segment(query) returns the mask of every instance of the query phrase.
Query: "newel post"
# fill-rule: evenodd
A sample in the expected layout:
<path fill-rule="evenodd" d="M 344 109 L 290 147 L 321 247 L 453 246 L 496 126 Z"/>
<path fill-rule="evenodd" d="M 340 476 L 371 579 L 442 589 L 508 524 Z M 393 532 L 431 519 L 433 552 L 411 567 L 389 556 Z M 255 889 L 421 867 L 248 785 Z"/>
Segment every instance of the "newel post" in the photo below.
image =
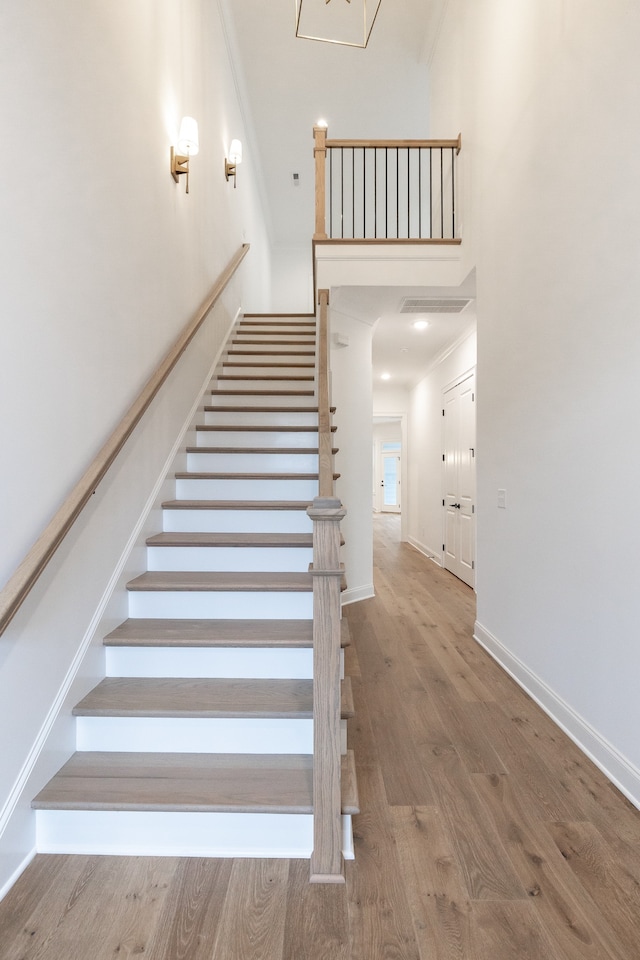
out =
<path fill-rule="evenodd" d="M 327 240 L 325 219 L 326 199 L 325 174 L 326 164 L 326 128 L 321 126 L 314 126 L 315 186 L 315 225 L 314 240 Z"/>
<path fill-rule="evenodd" d="M 313 522 L 313 563 L 312 567 L 314 615 L 313 632 L 313 695 L 314 747 L 313 781 L 314 847 L 311 859 L 310 881 L 320 883 L 344 883 L 342 850 L 340 701 L 341 679 L 340 648 L 340 599 L 342 571 L 339 558 L 340 544 L 340 522 L 346 513 L 340 501 L 333 497 L 317 497 L 307 511 Z"/>

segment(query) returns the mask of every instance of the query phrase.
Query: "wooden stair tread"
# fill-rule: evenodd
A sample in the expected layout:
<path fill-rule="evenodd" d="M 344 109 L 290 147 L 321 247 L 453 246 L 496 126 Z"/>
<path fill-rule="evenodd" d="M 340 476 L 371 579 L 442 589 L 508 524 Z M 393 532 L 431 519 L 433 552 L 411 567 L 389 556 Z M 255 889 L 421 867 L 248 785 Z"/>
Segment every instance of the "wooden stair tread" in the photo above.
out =
<path fill-rule="evenodd" d="M 204 408 L 205 412 L 240 412 L 244 413 L 248 412 L 253 413 L 318 413 L 318 406 L 260 406 L 240 405 L 236 406 L 228 405 L 206 405 Z M 334 413 L 336 408 L 333 408 Z"/>
<path fill-rule="evenodd" d="M 226 351 L 226 357 L 235 356 L 268 357 L 278 355 L 275 351 L 262 351 L 255 349 L 245 350 L 237 348 L 231 348 Z M 291 350 L 280 354 L 280 356 L 293 357 L 315 357 L 315 350 Z"/>
<path fill-rule="evenodd" d="M 273 679 L 133 678 L 108 677 L 104 679 L 73 708 L 74 716 L 91 717 L 223 718 L 280 719 L 313 719 L 313 681 L 306 679 Z M 355 715 L 350 680 L 345 680 L 342 685 L 341 700 L 341 713 L 343 720 Z"/>
<path fill-rule="evenodd" d="M 34 809 L 223 812 L 312 813 L 312 787 L 313 761 L 310 755 L 177 754 L 76 752 L 32 802 Z M 342 760 L 342 809 L 345 814 L 359 813 L 359 807 L 353 753 L 349 750 Z"/>
<path fill-rule="evenodd" d="M 129 618 L 120 624 L 103 639 L 104 646 L 123 647 L 230 647 L 311 648 L 313 644 L 313 620 L 205 619 L 134 618 Z M 341 646 L 346 648 L 351 642 L 347 618 L 342 618 L 341 623 Z"/>
<path fill-rule="evenodd" d="M 273 432 L 292 433 L 318 433 L 318 425 L 311 425 L 287 424 L 283 425 L 265 424 L 259 424 L 255 425 L 249 424 L 216 424 L 212 425 L 206 424 L 198 424 L 196 427 L 196 432 L 262 432 L 269 433 Z M 332 425 L 331 429 L 334 433 L 337 428 Z"/>
<path fill-rule="evenodd" d="M 187 547 L 280 547 L 305 548 L 312 547 L 313 535 L 309 533 L 254 533 L 240 532 L 236 533 L 182 532 L 165 532 L 149 537 L 146 541 L 147 546 L 174 547 L 182 546 Z"/>
<path fill-rule="evenodd" d="M 296 340 L 290 339 L 287 340 L 283 339 L 272 340 L 262 339 L 240 339 L 234 338 L 231 342 L 234 346 L 247 345 L 274 346 L 289 345 L 297 346 L 298 345 L 307 345 L 305 346 L 315 345 L 315 337 L 312 339 Z M 277 332 L 273 331 L 268 334 L 270 336 L 277 336 Z M 307 337 L 307 334 L 302 333 L 299 335 Z"/>
<path fill-rule="evenodd" d="M 313 369 L 316 365 L 312 362 L 306 362 L 300 361 L 290 362 L 286 360 L 271 361 L 266 359 L 258 361 L 237 361 L 226 359 L 222 361 L 224 368 L 231 367 L 236 367 L 281 368 L 287 367 L 300 368 L 309 368 Z M 267 357 L 269 354 L 261 354 L 262 357 Z M 297 355 L 292 354 L 292 357 Z"/>
<path fill-rule="evenodd" d="M 204 408 L 207 413 L 318 413 L 318 407 L 296 407 L 292 406 L 286 407 L 278 407 L 274 406 L 264 407 L 244 405 L 235 407 L 229 404 L 216 403 L 218 404 L 209 404 Z M 335 413 L 337 408 L 331 407 L 331 413 Z"/>
<path fill-rule="evenodd" d="M 308 592 L 312 590 L 312 578 L 309 572 L 250 572 L 222 571 L 218 572 L 206 571 L 148 571 L 128 582 L 126 586 L 129 591 L 166 591 L 263 592 Z"/>
<path fill-rule="evenodd" d="M 313 455 L 318 453 L 318 447 L 248 447 L 190 446 L 185 449 L 187 453 L 230 454 L 281 454 L 285 455 L 292 454 L 309 454 Z M 338 453 L 338 448 L 332 448 L 332 454 Z"/>
<path fill-rule="evenodd" d="M 230 374 L 223 373 L 215 375 L 216 381 L 241 381 L 270 382 L 274 381 L 281 382 L 312 382 L 316 379 L 314 375 L 298 374 L 256 374 L 240 373 Z"/>
<path fill-rule="evenodd" d="M 305 510 L 311 505 L 311 501 L 260 501 L 238 500 L 223 501 L 219 500 L 171 500 L 162 503 L 162 509 L 212 510 Z"/>
<path fill-rule="evenodd" d="M 298 326 L 316 326 L 315 314 L 299 314 L 287 315 L 246 313 L 240 323 L 240 325 L 272 325 L 277 324 L 283 326 L 287 325 Z"/>
<path fill-rule="evenodd" d="M 279 390 L 269 390 L 263 389 L 259 391 L 243 389 L 227 389 L 211 388 L 211 394 L 221 396 L 274 396 L 290 396 L 301 397 L 303 396 L 314 397 L 314 390 L 291 390 L 287 391 Z"/>
<path fill-rule="evenodd" d="M 242 480 L 246 479 L 299 480 L 319 480 L 319 473 L 297 473 L 293 472 L 283 473 L 267 473 L 261 472 L 249 473 L 227 472 L 223 473 L 219 472 L 193 471 L 182 471 L 175 474 L 175 479 L 233 479 Z M 333 480 L 340 478 L 340 473 L 333 473 Z"/>

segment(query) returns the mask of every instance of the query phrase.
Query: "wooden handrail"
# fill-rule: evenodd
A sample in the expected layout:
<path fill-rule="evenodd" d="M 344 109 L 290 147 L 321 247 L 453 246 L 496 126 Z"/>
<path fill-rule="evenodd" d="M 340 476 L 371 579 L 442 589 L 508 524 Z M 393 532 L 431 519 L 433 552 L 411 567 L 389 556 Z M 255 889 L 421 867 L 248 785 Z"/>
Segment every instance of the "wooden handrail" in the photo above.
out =
<path fill-rule="evenodd" d="M 138 396 L 71 492 L 0 593 L 0 636 L 4 632 L 42 573 L 137 425 L 238 268 L 250 248 L 244 244 L 221 273 L 207 298 L 169 350 Z"/>
<path fill-rule="evenodd" d="M 428 140 L 414 139 L 387 140 L 347 139 L 325 139 L 324 144 L 325 149 L 354 148 L 418 148 L 455 149 L 458 154 L 461 148 L 461 134 L 455 139 Z"/>

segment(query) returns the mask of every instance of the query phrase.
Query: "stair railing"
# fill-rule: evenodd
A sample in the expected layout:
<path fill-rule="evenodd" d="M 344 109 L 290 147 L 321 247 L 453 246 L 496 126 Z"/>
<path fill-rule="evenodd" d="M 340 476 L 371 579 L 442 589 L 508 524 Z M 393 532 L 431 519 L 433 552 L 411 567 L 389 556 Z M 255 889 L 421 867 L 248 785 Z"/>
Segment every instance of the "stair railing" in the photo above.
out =
<path fill-rule="evenodd" d="M 209 295 L 178 337 L 110 436 L 0 593 L 0 635 L 2 635 L 38 580 L 99 484 L 103 479 L 135 428 L 140 421 L 183 353 L 232 278 L 249 249 L 249 244 L 244 244 L 233 257 L 217 279 Z"/>
<path fill-rule="evenodd" d="M 340 695 L 341 681 L 340 642 L 340 596 L 343 571 L 340 562 L 340 523 L 346 512 L 334 494 L 329 378 L 328 290 L 319 290 L 318 336 L 319 482 L 319 494 L 307 511 L 313 522 L 313 561 L 311 569 L 313 580 L 313 718 L 314 742 L 313 787 L 314 841 L 310 874 L 310 882 L 344 882 L 342 853 Z"/>
<path fill-rule="evenodd" d="M 439 243 L 461 243 L 458 235 L 456 161 L 461 149 L 461 136 L 454 140 L 327 140 L 327 128 L 315 126 L 314 145 L 316 188 L 314 241 L 374 243 L 402 242 Z"/>

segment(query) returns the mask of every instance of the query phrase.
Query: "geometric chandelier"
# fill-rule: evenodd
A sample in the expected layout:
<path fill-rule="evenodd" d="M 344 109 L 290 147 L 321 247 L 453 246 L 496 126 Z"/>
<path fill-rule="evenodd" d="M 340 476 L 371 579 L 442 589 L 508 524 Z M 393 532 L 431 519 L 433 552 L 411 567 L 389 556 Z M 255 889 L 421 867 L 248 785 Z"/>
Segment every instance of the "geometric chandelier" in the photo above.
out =
<path fill-rule="evenodd" d="M 367 46 L 382 0 L 327 0 L 296 0 L 296 37 L 306 39 L 363 48 Z"/>

